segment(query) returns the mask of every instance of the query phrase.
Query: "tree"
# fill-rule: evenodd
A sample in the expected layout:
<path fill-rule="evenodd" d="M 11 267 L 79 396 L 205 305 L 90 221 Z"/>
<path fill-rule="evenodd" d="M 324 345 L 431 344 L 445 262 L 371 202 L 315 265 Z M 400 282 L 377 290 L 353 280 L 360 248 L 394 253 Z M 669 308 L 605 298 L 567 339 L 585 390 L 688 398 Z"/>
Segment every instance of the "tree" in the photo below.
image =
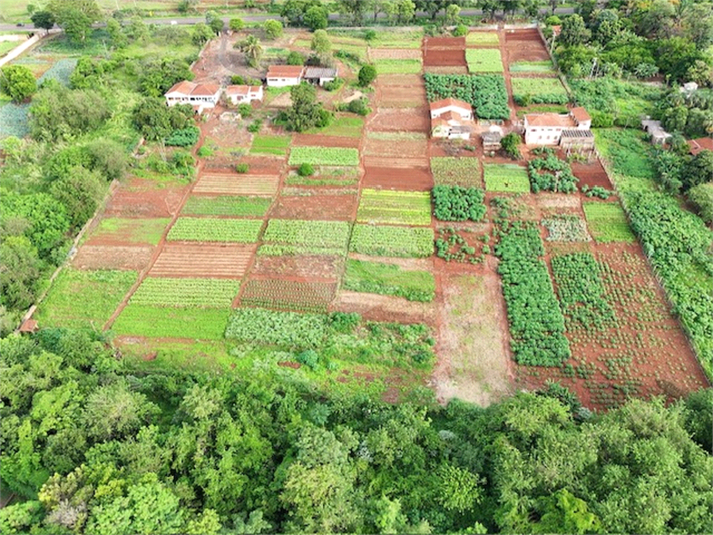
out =
<path fill-rule="evenodd" d="M 450 4 L 446 9 L 446 17 L 445 15 L 446 24 L 453 25 L 457 24 L 460 19 L 459 15 L 461 10 L 460 6 L 456 4 Z"/>
<path fill-rule="evenodd" d="M 705 50 L 713 41 L 713 5 L 709 2 L 703 2 L 690 5 L 684 16 L 681 24 L 684 37 L 690 40 L 697 46 L 699 50 Z"/>
<path fill-rule="evenodd" d="M 310 30 L 314 31 L 327 28 L 328 24 L 328 12 L 326 8 L 318 6 L 311 6 L 305 13 L 303 19 L 305 26 Z"/>
<path fill-rule="evenodd" d="M 142 63 L 139 79 L 139 86 L 142 93 L 147 96 L 157 97 L 162 96 L 175 84 L 184 80 L 191 80 L 195 77 L 190 69 L 190 65 L 184 60 L 180 59 L 153 59 Z"/>
<path fill-rule="evenodd" d="M 292 103 L 292 107 L 284 112 L 284 118 L 290 131 L 302 132 L 316 126 L 324 126 L 330 115 L 317 100 L 315 87 L 307 83 L 303 83 L 293 87 L 290 92 Z"/>
<path fill-rule="evenodd" d="M 104 179 L 109 181 L 116 180 L 121 180 L 126 174 L 129 164 L 129 160 L 125 148 L 115 140 L 106 138 L 99 138 L 88 143 L 85 148 L 87 154 L 90 161 L 90 169 L 99 172 Z"/>
<path fill-rule="evenodd" d="M 377 71 L 374 65 L 368 64 L 362 66 L 359 71 L 358 76 L 358 82 L 361 87 L 367 87 L 376 79 L 377 75 Z"/>
<path fill-rule="evenodd" d="M 110 37 L 112 46 L 117 49 L 123 48 L 127 46 L 128 40 L 125 34 L 123 33 L 121 24 L 114 18 L 110 18 L 107 22 L 106 30 Z"/>
<path fill-rule="evenodd" d="M 98 173 L 81 167 L 74 167 L 69 173 L 53 183 L 51 190 L 53 196 L 65 206 L 73 228 L 80 228 L 94 213 L 105 191 L 104 183 Z"/>
<path fill-rule="evenodd" d="M 316 30 L 313 35 L 310 46 L 312 51 L 313 51 L 319 55 L 322 56 L 328 55 L 331 51 L 331 42 L 327 33 L 325 30 Z"/>
<path fill-rule="evenodd" d="M 673 82 L 685 82 L 689 69 L 694 66 L 697 60 L 705 59 L 701 52 L 696 49 L 695 44 L 681 37 L 672 37 L 672 38 L 659 41 L 657 44 L 656 57 L 657 64 L 661 73 L 665 75 Z"/>
<path fill-rule="evenodd" d="M 102 19 L 102 14 L 96 0 L 50 0 L 45 9 L 54 15 L 56 22 L 65 32 L 74 44 L 83 44 L 86 40 L 92 30 L 92 24 Z"/>
<path fill-rule="evenodd" d="M 649 4 L 642 4 L 640 8 L 635 11 L 633 18 L 637 27 L 638 33 L 652 39 L 665 39 L 673 36 L 674 24 L 674 8 L 672 3 L 667 0 L 654 0 Z"/>
<path fill-rule="evenodd" d="M 264 32 L 267 39 L 277 39 L 283 35 L 283 27 L 281 22 L 273 19 L 269 19 L 264 22 L 263 27 Z"/>
<path fill-rule="evenodd" d="M 190 125 L 193 114 L 192 107 L 179 105 L 170 107 L 167 107 L 163 98 L 157 97 L 155 98 L 146 98 L 135 107 L 132 114 L 132 122 L 135 128 L 148 140 L 159 140 L 164 139 L 172 133 L 173 131 L 183 129 Z"/>
<path fill-rule="evenodd" d="M 587 534 L 602 533 L 601 523 L 597 517 L 589 511 L 586 503 L 574 496 L 566 489 L 561 489 L 550 497 L 543 498 L 540 505 L 542 509 L 540 521 L 533 526 L 533 533 L 540 534 L 563 533 L 582 535 Z"/>
<path fill-rule="evenodd" d="M 65 236 L 69 229 L 69 220 L 64 205 L 59 202 L 47 193 L 38 193 L 21 195 L 14 193 L 4 193 L 0 198 L 0 211 L 3 215 L 2 224 L 2 232 L 3 236 L 12 235 L 24 235 L 30 240 L 33 246 L 37 248 L 40 258 L 47 259 L 54 249 L 64 242 Z"/>
<path fill-rule="evenodd" d="M 23 65 L 8 65 L 0 68 L 0 91 L 8 95 L 15 102 L 20 103 L 29 99 L 37 90 L 37 86 L 35 78 L 29 68 Z"/>
<path fill-rule="evenodd" d="M 291 51 L 288 55 L 286 59 L 286 65 L 304 65 L 305 61 L 304 56 L 300 53 L 296 51 Z"/>
<path fill-rule="evenodd" d="M 362 25 L 363 20 L 366 10 L 370 6 L 362 0 L 338 0 L 338 6 L 341 14 L 345 16 L 351 25 L 358 26 Z"/>
<path fill-rule="evenodd" d="M 246 55 L 247 61 L 249 66 L 256 68 L 259 64 L 263 54 L 263 49 L 259 39 L 253 35 L 248 35 L 246 39 L 240 42 L 235 45 L 240 51 Z"/>
<path fill-rule="evenodd" d="M 563 21 L 562 28 L 559 38 L 559 42 L 564 45 L 571 46 L 582 45 L 589 41 L 592 33 L 587 29 L 583 19 L 580 15 L 575 14 L 568 17 Z"/>
<path fill-rule="evenodd" d="M 35 27 L 38 28 L 49 30 L 53 28 L 55 24 L 55 18 L 53 13 L 49 11 L 45 10 L 41 10 L 33 12 L 30 18 Z"/>
<path fill-rule="evenodd" d="M 684 168 L 682 174 L 683 189 L 687 190 L 704 183 L 710 182 L 713 176 L 713 151 L 708 150 L 704 150 L 693 156 Z"/>
<path fill-rule="evenodd" d="M 35 300 L 37 291 L 37 285 L 41 272 L 42 264 L 38 255 L 37 248 L 24 236 L 8 236 L 3 238 L 0 248 L 0 304 L 13 309 L 24 309 L 30 306 Z"/>
<path fill-rule="evenodd" d="M 229 29 L 232 31 L 239 31 L 243 29 L 245 25 L 243 19 L 235 17 L 236 18 L 231 18 L 229 21 Z"/>
<path fill-rule="evenodd" d="M 135 16 L 130 19 L 128 24 L 124 28 L 125 35 L 131 40 L 137 42 L 142 42 L 148 39 L 150 35 L 148 27 L 140 17 Z"/>
<path fill-rule="evenodd" d="M 203 23 L 198 23 L 193 26 L 192 37 L 193 43 L 198 45 L 202 45 L 209 41 L 214 37 L 215 33 L 207 24 Z"/>
<path fill-rule="evenodd" d="M 521 155 L 520 153 L 519 146 L 521 143 L 521 137 L 515 132 L 511 132 L 502 138 L 501 143 L 502 148 L 507 155 L 514 159 L 519 159 Z"/>
<path fill-rule="evenodd" d="M 206 24 L 212 29 L 213 35 L 220 34 L 224 27 L 224 21 L 216 12 L 212 11 L 207 11 L 205 16 L 206 18 Z"/>
<path fill-rule="evenodd" d="M 403 23 L 407 23 L 411 21 L 414 17 L 416 12 L 416 7 L 415 3 L 411 0 L 397 0 L 398 16 L 398 22 Z"/>

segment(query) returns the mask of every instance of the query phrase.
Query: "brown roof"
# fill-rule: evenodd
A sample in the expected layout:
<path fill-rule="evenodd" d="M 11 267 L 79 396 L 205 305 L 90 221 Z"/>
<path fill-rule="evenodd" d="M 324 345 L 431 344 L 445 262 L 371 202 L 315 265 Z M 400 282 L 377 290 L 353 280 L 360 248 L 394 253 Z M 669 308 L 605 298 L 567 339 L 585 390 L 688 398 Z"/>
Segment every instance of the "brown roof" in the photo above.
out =
<path fill-rule="evenodd" d="M 19 328 L 19 332 L 24 333 L 35 333 L 38 329 L 38 322 L 33 319 L 26 319 Z"/>
<path fill-rule="evenodd" d="M 206 96 L 211 96 L 216 94 L 220 90 L 220 86 L 216 84 L 197 84 L 193 91 L 192 90 L 191 95 Z"/>
<path fill-rule="evenodd" d="M 231 95 L 247 95 L 250 93 L 256 93 L 260 91 L 261 86 L 236 85 L 231 85 L 226 87 L 226 94 Z"/>
<path fill-rule="evenodd" d="M 267 77 L 270 78 L 299 78 L 303 75 L 304 67 L 300 66 L 278 65 L 271 65 L 268 70 Z"/>
<path fill-rule="evenodd" d="M 579 123 L 587 121 L 591 121 L 591 118 L 585 108 L 581 107 L 576 107 L 571 110 L 572 115 Z"/>
<path fill-rule="evenodd" d="M 528 125 L 528 126 L 541 127 L 559 127 L 568 128 L 575 127 L 576 125 L 573 119 L 570 115 L 565 115 L 553 113 L 543 113 L 541 114 L 531 114 L 525 115 L 525 119 Z"/>
<path fill-rule="evenodd" d="M 167 94 L 171 93 L 176 92 L 186 95 L 190 95 L 197 85 L 192 82 L 184 80 L 175 84 L 168 90 Z"/>
<path fill-rule="evenodd" d="M 441 100 L 430 103 L 430 110 L 434 110 L 444 108 L 450 106 L 454 106 L 462 108 L 471 111 L 472 109 L 472 105 L 464 101 L 452 98 L 447 98 Z"/>
<path fill-rule="evenodd" d="M 704 150 L 709 150 L 713 151 L 713 138 L 706 137 L 687 141 L 690 149 L 690 153 L 695 156 L 699 153 Z"/>
<path fill-rule="evenodd" d="M 216 84 L 198 84 L 188 81 L 181 81 L 176 84 L 166 93 L 167 95 L 174 92 L 184 95 L 213 96 L 220 90 L 220 86 Z"/>

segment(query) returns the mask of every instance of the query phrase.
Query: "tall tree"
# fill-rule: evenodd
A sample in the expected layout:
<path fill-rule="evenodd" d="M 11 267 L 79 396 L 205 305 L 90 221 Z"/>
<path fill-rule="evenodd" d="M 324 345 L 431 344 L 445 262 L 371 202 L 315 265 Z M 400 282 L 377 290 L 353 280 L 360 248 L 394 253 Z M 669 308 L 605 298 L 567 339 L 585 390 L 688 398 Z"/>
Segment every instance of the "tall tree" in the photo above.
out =
<path fill-rule="evenodd" d="M 259 64 L 263 54 L 263 48 L 259 39 L 253 35 L 248 35 L 245 40 L 240 42 L 235 45 L 241 52 L 245 54 L 249 65 L 256 68 Z"/>
<path fill-rule="evenodd" d="M 36 28 L 40 28 L 42 29 L 49 30 L 53 28 L 55 24 L 55 17 L 53 13 L 47 10 L 41 10 L 33 12 L 30 18 Z"/>
<path fill-rule="evenodd" d="M 45 9 L 53 14 L 58 25 L 62 27 L 73 43 L 78 44 L 83 44 L 91 32 L 93 23 L 102 20 L 102 14 L 96 0 L 50 0 Z"/>
<path fill-rule="evenodd" d="M 559 43 L 569 46 L 574 46 L 583 44 L 589 41 L 591 33 L 587 28 L 582 17 L 578 13 L 570 16 L 563 21 L 561 33 L 559 37 Z"/>

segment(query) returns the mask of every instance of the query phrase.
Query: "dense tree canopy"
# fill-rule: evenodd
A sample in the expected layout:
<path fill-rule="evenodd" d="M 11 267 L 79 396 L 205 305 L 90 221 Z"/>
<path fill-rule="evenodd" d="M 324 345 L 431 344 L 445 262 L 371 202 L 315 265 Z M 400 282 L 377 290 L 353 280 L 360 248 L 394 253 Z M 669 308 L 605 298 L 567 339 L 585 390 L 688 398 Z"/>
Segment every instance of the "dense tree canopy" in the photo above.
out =
<path fill-rule="evenodd" d="M 29 68 L 23 65 L 8 65 L 0 69 L 0 91 L 6 94 L 14 101 L 20 103 L 27 100 L 36 92 L 37 88 L 36 80 Z"/>

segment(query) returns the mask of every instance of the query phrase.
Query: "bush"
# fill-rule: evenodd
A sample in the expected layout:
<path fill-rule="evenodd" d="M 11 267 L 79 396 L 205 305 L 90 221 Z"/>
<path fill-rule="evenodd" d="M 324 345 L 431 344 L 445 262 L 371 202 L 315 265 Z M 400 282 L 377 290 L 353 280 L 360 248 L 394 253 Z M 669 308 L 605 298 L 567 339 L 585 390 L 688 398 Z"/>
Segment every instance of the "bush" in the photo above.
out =
<path fill-rule="evenodd" d="M 351 101 L 346 108 L 349 112 L 364 116 L 368 115 L 371 111 L 368 105 L 368 99 L 364 97 Z"/>
<path fill-rule="evenodd" d="M 377 71 L 375 65 L 363 65 L 359 71 L 358 76 L 358 82 L 361 87 L 367 87 L 376 79 L 377 75 Z"/>
<path fill-rule="evenodd" d="M 236 172 L 242 174 L 246 174 L 249 170 L 249 165 L 246 163 L 240 163 L 236 165 Z"/>
<path fill-rule="evenodd" d="M 578 180 L 572 173 L 570 165 L 566 162 L 556 157 L 552 149 L 545 148 L 532 150 L 532 154 L 540 156 L 530 161 L 528 165 L 528 171 L 532 192 L 547 191 L 567 193 L 571 193 L 577 190 L 577 185 Z"/>
<path fill-rule="evenodd" d="M 305 57 L 300 53 L 296 51 L 291 51 L 288 55 L 286 59 L 287 65 L 298 66 L 304 65 L 305 61 Z"/>
<path fill-rule="evenodd" d="M 199 138 L 200 134 L 199 128 L 195 126 L 189 126 L 188 128 L 173 131 L 166 139 L 165 143 L 168 146 L 189 147 L 195 145 Z"/>
<path fill-rule="evenodd" d="M 277 20 L 266 20 L 263 25 L 263 29 L 265 33 L 266 38 L 271 39 L 277 39 L 283 35 L 283 26 L 281 22 Z"/>
<path fill-rule="evenodd" d="M 366 29 L 364 33 L 364 39 L 369 42 L 374 40 L 375 38 L 376 40 L 377 35 L 376 31 L 372 29 Z"/>
<path fill-rule="evenodd" d="M 341 78 L 335 78 L 334 80 L 327 82 L 323 85 L 324 89 L 330 92 L 335 91 L 339 89 L 343 86 L 344 82 L 345 81 Z"/>
<path fill-rule="evenodd" d="M 477 188 L 466 188 L 459 186 L 438 185 L 433 188 L 432 193 L 434 208 L 434 214 L 437 219 L 443 221 L 463 221 L 467 220 L 480 221 L 484 216 L 486 212 L 486 208 L 483 203 L 484 197 L 484 191 Z"/>
<path fill-rule="evenodd" d="M 256 133 L 259 132 L 262 126 L 262 121 L 258 119 L 255 119 L 247 128 L 248 132 L 252 133 Z"/>
<path fill-rule="evenodd" d="M 701 218 L 708 224 L 713 223 L 713 183 L 708 182 L 691 188 L 687 193 L 687 197 L 689 201 L 696 209 Z"/>
<path fill-rule="evenodd" d="M 253 110 L 251 105 L 246 103 L 242 103 L 237 107 L 238 113 L 242 116 L 240 117 L 246 118 L 251 116 Z"/>
<path fill-rule="evenodd" d="M 298 167 L 297 171 L 300 176 L 304 177 L 313 175 L 315 171 L 312 165 L 308 163 L 303 163 Z"/>
<path fill-rule="evenodd" d="M 198 157 L 210 157 L 213 153 L 213 149 L 205 145 L 203 145 L 198 149 L 197 154 Z"/>
<path fill-rule="evenodd" d="M 459 37 L 466 36 L 468 32 L 468 28 L 465 24 L 460 24 L 456 26 L 457 27 L 453 30 L 452 35 L 455 37 Z"/>
<path fill-rule="evenodd" d="M 511 132 L 502 138 L 501 143 L 502 148 L 507 155 L 516 160 L 520 158 L 521 154 L 520 153 L 519 146 L 521 143 L 521 139 L 520 135 L 515 132 Z"/>
<path fill-rule="evenodd" d="M 243 29 L 245 25 L 243 20 L 240 18 L 231 18 L 229 21 L 229 29 L 232 31 L 239 31 Z"/>
<path fill-rule="evenodd" d="M 236 75 L 231 75 L 231 85 L 247 85 L 258 86 L 262 84 L 260 80 L 252 78 L 246 76 Z"/>

